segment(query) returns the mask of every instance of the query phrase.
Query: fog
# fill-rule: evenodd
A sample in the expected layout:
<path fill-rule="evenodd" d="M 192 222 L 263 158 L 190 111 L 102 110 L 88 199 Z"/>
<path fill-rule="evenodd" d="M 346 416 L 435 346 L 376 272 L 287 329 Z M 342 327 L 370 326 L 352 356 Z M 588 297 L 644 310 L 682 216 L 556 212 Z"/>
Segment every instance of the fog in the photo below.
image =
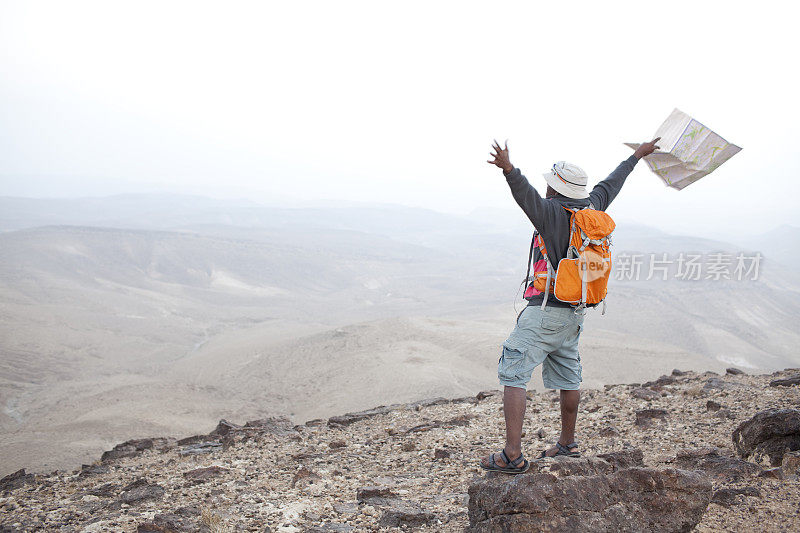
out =
<path fill-rule="evenodd" d="M 184 193 L 286 206 L 368 203 L 395 203 L 466 215 L 477 208 L 513 205 L 499 170 L 485 163 L 492 138 L 509 139 L 512 161 L 541 188 L 541 173 L 559 159 L 580 164 L 596 182 L 631 154 L 623 142 L 648 140 L 674 106 L 683 110 L 745 149 L 715 172 L 681 193 L 668 189 L 640 163 L 611 213 L 619 219 L 647 223 L 663 230 L 730 239 L 800 221 L 796 204 L 775 202 L 800 193 L 793 135 L 798 121 L 798 75 L 793 63 L 795 6 L 769 1 L 752 10 L 720 2 L 538 4 L 522 3 L 409 2 L 397 7 L 365 2 L 217 3 L 6 2 L 0 8 L 0 196 L 73 197 L 149 192 Z"/>

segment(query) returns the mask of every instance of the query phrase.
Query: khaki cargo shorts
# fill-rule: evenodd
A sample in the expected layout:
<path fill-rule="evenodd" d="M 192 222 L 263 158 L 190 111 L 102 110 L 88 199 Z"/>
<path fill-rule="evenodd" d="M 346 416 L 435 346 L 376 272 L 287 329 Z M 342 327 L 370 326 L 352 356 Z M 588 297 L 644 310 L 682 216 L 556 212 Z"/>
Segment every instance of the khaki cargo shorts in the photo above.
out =
<path fill-rule="evenodd" d="M 578 341 L 583 328 L 584 314 L 576 314 L 574 309 L 548 306 L 542 309 L 540 305 L 528 305 L 518 317 L 516 326 L 508 338 L 503 344 L 501 356 L 498 363 L 498 378 L 502 385 L 525 389 L 534 369 L 541 363 L 543 383 L 546 388 L 564 390 L 579 390 L 582 379 L 582 370 L 578 348 Z"/>

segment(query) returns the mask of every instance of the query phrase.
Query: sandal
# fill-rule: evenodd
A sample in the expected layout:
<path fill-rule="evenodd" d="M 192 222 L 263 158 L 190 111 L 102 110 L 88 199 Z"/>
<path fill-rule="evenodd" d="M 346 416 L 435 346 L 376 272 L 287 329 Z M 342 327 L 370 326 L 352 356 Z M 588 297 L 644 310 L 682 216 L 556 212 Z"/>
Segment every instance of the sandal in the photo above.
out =
<path fill-rule="evenodd" d="M 556 445 L 558 450 L 554 456 L 547 456 L 546 454 L 547 450 L 542 451 L 541 455 L 537 458 L 539 459 L 556 457 L 556 456 L 579 457 L 581 456 L 580 451 L 573 451 L 573 449 L 578 447 L 577 441 L 567 445 L 563 445 L 557 440 Z"/>
<path fill-rule="evenodd" d="M 506 466 L 501 466 L 496 463 L 495 458 L 495 453 L 490 454 L 491 465 L 487 466 L 481 461 L 480 465 L 484 470 L 501 472 L 509 474 L 520 474 L 526 472 L 530 466 L 530 462 L 526 460 L 522 454 L 515 460 L 510 460 L 503 449 L 500 453 L 503 460 Z M 521 462 L 523 466 L 518 466 Z"/>

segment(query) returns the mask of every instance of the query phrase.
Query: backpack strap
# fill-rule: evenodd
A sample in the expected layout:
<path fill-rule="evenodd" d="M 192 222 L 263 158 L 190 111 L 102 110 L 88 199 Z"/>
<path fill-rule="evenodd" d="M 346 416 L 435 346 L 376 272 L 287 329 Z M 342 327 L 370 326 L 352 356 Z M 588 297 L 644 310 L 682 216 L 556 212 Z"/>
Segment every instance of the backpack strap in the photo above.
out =
<path fill-rule="evenodd" d="M 527 269 L 525 280 L 525 284 L 523 292 L 523 297 L 525 294 L 529 286 L 530 282 L 530 276 L 531 266 L 535 244 L 536 237 L 539 231 L 535 230 L 534 231 L 531 242 L 529 253 Z"/>

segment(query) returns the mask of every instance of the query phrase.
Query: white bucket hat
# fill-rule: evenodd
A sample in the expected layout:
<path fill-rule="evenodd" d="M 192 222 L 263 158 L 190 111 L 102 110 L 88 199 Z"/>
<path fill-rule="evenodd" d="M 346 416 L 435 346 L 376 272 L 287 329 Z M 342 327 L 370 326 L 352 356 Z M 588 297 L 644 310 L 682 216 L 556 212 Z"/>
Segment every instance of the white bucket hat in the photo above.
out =
<path fill-rule="evenodd" d="M 587 198 L 589 194 L 586 188 L 588 178 L 585 172 L 578 166 L 562 161 L 560 161 L 554 164 L 550 172 L 543 174 L 546 181 L 553 189 L 567 197 L 575 199 L 580 199 Z"/>

